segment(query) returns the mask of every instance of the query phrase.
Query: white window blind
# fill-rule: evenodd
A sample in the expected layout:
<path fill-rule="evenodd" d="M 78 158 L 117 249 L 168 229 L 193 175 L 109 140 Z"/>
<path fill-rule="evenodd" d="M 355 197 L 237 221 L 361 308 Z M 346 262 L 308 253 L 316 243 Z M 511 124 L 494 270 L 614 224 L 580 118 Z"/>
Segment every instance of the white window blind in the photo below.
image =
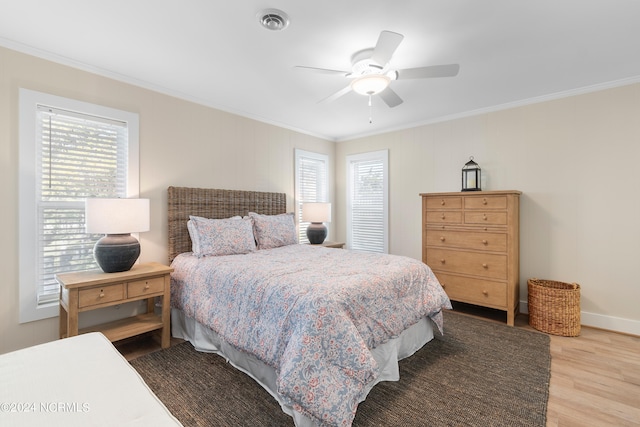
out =
<path fill-rule="evenodd" d="M 126 123 L 66 111 L 46 106 L 37 106 L 36 151 L 36 177 L 37 187 L 36 196 L 38 228 L 37 233 L 37 304 L 46 304 L 59 299 L 59 287 L 54 274 L 97 268 L 92 251 L 94 244 L 100 236 L 86 234 L 84 228 L 84 200 L 89 197 L 126 197 L 127 133 Z"/>
<path fill-rule="evenodd" d="M 84 200 L 89 197 L 137 197 L 139 181 L 139 158 L 138 143 L 139 127 L 137 114 L 20 88 L 19 129 L 19 257 L 20 323 L 58 316 L 59 287 L 54 277 L 59 273 L 97 268 L 93 258 L 93 247 L 100 235 L 86 235 L 84 224 Z"/>
<path fill-rule="evenodd" d="M 347 227 L 348 233 L 347 242 L 349 249 L 362 251 L 388 253 L 388 170 L 388 154 L 387 150 L 377 152 L 355 155 L 347 157 L 348 176 L 347 207 Z"/>
<path fill-rule="evenodd" d="M 309 223 L 301 221 L 302 211 L 301 207 L 303 202 L 328 202 L 328 155 L 310 152 L 303 150 L 295 149 L 295 164 L 296 204 L 298 225 L 299 243 L 308 243 L 306 232 Z"/>

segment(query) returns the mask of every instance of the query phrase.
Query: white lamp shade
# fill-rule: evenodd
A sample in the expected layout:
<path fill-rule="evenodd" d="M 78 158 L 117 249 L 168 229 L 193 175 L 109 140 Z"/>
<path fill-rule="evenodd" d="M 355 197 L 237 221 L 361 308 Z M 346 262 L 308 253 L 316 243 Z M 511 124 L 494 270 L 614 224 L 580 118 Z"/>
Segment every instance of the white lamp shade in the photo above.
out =
<path fill-rule="evenodd" d="M 96 233 L 107 234 L 123 234 L 149 231 L 150 227 L 149 203 L 149 199 L 105 198 L 94 198 L 85 200 L 85 224 L 86 232 L 92 234 Z"/>
<path fill-rule="evenodd" d="M 314 222 L 318 223 L 331 222 L 331 203 L 317 202 L 302 203 L 302 221 L 309 222 Z"/>

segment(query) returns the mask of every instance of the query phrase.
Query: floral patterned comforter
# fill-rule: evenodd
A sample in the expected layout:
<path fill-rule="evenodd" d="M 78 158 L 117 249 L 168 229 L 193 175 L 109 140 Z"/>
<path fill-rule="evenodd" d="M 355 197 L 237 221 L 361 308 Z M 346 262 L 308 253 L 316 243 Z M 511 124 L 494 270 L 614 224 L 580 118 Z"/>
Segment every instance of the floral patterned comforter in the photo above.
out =
<path fill-rule="evenodd" d="M 238 255 L 197 258 L 189 254 L 181 254 L 173 262 L 171 305 L 213 330 L 237 349 L 250 353 L 276 370 L 278 392 L 291 407 L 325 425 L 351 425 L 359 402 L 364 399 L 368 384 L 377 377 L 377 365 L 369 349 L 397 336 L 421 318 L 428 315 L 442 332 L 442 309 L 451 307 L 448 298 L 429 267 L 417 260 L 399 256 L 357 252 L 304 245 L 293 245 Z"/>

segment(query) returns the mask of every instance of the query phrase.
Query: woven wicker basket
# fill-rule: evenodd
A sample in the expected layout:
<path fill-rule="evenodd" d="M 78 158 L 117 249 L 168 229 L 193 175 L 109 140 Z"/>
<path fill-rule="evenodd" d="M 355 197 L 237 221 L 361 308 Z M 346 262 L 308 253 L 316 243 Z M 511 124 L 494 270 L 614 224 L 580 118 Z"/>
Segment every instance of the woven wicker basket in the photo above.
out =
<path fill-rule="evenodd" d="M 580 335 L 580 285 L 533 278 L 528 280 L 528 295 L 529 325 L 536 329 L 551 334 L 571 337 Z"/>

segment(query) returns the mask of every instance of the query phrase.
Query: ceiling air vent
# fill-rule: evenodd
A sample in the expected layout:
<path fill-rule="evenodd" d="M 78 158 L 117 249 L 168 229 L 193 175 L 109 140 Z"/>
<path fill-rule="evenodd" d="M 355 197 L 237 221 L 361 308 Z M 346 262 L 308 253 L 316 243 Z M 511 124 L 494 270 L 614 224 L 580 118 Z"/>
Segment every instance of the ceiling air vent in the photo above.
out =
<path fill-rule="evenodd" d="M 280 31 L 285 29 L 289 24 L 289 19 L 288 15 L 284 12 L 280 10 L 276 9 L 266 9 L 258 13 L 258 18 L 261 25 L 265 28 L 269 30 L 276 31 Z"/>

